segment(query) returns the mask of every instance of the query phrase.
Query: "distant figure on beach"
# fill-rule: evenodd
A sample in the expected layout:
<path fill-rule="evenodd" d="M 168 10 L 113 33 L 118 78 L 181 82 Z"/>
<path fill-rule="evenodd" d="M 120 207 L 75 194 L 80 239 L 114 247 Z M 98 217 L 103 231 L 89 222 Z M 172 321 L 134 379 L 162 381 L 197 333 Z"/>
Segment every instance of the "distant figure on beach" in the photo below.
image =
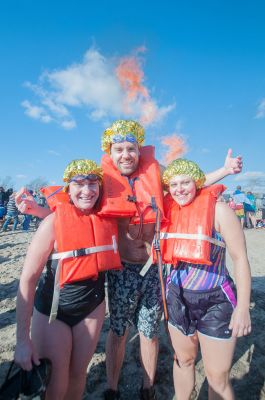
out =
<path fill-rule="evenodd" d="M 256 228 L 257 221 L 256 218 L 256 199 L 254 195 L 251 191 L 248 191 L 246 195 L 247 199 L 249 200 L 250 204 L 244 203 L 244 209 L 246 217 L 246 223 L 248 228 L 252 228 L 250 227 Z"/>
<path fill-rule="evenodd" d="M 42 222 L 34 236 L 28 249 L 21 276 L 17 298 L 17 342 L 15 352 L 15 362 L 26 370 L 31 370 L 33 362 L 38 365 L 40 358 L 48 358 L 52 363 L 52 373 L 45 400 L 60 400 L 67 399 L 80 400 L 83 394 L 86 378 L 87 367 L 94 353 L 105 316 L 105 306 L 104 271 L 110 268 L 121 268 L 120 258 L 117 252 L 117 225 L 114 219 L 106 219 L 98 216 L 97 209 L 102 190 L 102 170 L 95 162 L 88 160 L 74 160 L 66 168 L 64 174 L 65 187 L 63 194 L 64 201 L 57 202 L 55 211 Z M 46 270 L 40 279 L 45 264 Z"/>
<path fill-rule="evenodd" d="M 169 331 L 175 357 L 173 368 L 174 386 L 177 399 L 189 399 L 195 384 L 195 363 L 200 343 L 202 357 L 209 386 L 208 398 L 212 400 L 219 399 L 230 400 L 235 399 L 229 377 L 230 370 L 237 338 L 248 334 L 252 331 L 249 311 L 251 283 L 250 269 L 247 256 L 244 234 L 234 213 L 225 203 L 216 200 L 225 188 L 221 185 L 203 187 L 206 177 L 196 163 L 181 158 L 172 162 L 166 169 L 163 175 L 163 181 L 169 193 L 165 199 L 165 207 L 167 220 L 162 227 L 161 239 L 161 250 L 163 262 L 172 265 L 166 288 Z M 227 247 L 233 261 L 236 289 L 225 264 L 225 253 Z"/>
<path fill-rule="evenodd" d="M 12 193 L 9 198 L 6 209 L 6 216 L 5 221 L 2 227 L 2 231 L 6 231 L 8 226 L 13 219 L 13 226 L 12 230 L 15 231 L 17 227 L 18 223 L 18 209 L 16 205 L 16 199 L 15 201 L 16 193 L 17 192 L 12 192 Z"/>
<path fill-rule="evenodd" d="M 156 218 L 156 212 L 151 206 L 152 197 L 156 198 L 156 205 L 163 212 L 163 192 L 161 178 L 160 167 L 155 157 L 153 146 L 144 146 L 144 129 L 138 122 L 129 120 L 118 120 L 105 130 L 102 137 L 102 150 L 106 153 L 102 159 L 102 167 L 104 171 L 102 208 L 100 212 L 103 215 L 117 218 L 119 231 L 119 248 L 124 270 L 108 272 L 108 290 L 110 314 L 110 329 L 107 340 L 106 351 L 107 389 L 104 394 L 105 400 L 115 400 L 120 398 L 118 384 L 126 348 L 126 342 L 131 324 L 135 325 L 139 333 L 140 343 L 140 360 L 143 371 L 143 382 L 140 391 L 140 400 L 156 400 L 154 384 L 158 352 L 158 333 L 162 312 L 162 305 L 160 285 L 157 266 L 152 265 L 143 277 L 140 273 L 149 259 L 152 242 L 154 237 Z M 233 158 L 230 149 L 223 167 L 207 175 L 206 185 L 219 180 L 228 175 L 239 173 L 243 167 L 241 157 Z M 22 189 L 17 198 L 18 205 L 21 212 L 31 213 L 40 217 L 44 217 L 50 212 L 38 206 L 28 194 L 26 200 L 21 197 L 26 191 Z"/>
<path fill-rule="evenodd" d="M 228 201 L 228 205 L 234 212 L 236 209 L 236 205 L 234 200 L 233 197 L 230 196 Z"/>
<path fill-rule="evenodd" d="M 6 195 L 5 191 L 3 187 L 0 187 L 0 219 L 1 221 L 6 213 Z"/>
<path fill-rule="evenodd" d="M 242 228 L 244 228 L 245 222 L 245 217 L 244 204 L 250 204 L 250 202 L 247 198 L 244 192 L 242 192 L 242 189 L 240 185 L 239 184 L 236 188 L 235 192 L 233 194 L 233 198 L 236 205 L 235 212 L 237 216 L 240 221 Z"/>

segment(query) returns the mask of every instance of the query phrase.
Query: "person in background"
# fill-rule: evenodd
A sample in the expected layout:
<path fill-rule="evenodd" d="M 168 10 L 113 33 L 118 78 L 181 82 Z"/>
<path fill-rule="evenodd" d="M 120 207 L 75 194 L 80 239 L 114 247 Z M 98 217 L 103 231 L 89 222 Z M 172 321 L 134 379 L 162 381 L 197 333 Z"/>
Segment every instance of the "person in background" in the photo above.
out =
<path fill-rule="evenodd" d="M 29 214 L 23 214 L 22 229 L 24 231 L 28 231 L 30 226 L 30 223 L 32 219 L 32 216 Z M 36 197 L 34 197 L 34 195 L 33 190 L 29 190 L 29 194 L 33 197 L 36 202 Z"/>
<path fill-rule="evenodd" d="M 237 216 L 240 221 L 242 228 L 243 229 L 245 225 L 245 217 L 244 204 L 250 204 L 250 202 L 249 200 L 246 196 L 244 192 L 242 192 L 242 189 L 240 185 L 239 184 L 236 188 L 235 192 L 233 194 L 233 198 L 236 205 L 235 212 Z"/>
<path fill-rule="evenodd" d="M 257 221 L 256 218 L 256 199 L 254 195 L 251 191 L 248 191 L 246 195 L 250 202 L 250 204 L 244 203 L 244 209 L 246 217 L 246 223 L 248 228 L 252 228 L 250 227 L 256 228 Z"/>
<path fill-rule="evenodd" d="M 0 187 L 0 220 L 3 220 L 3 218 L 6 213 L 6 194 L 3 187 Z"/>
<path fill-rule="evenodd" d="M 233 197 L 230 196 L 228 201 L 228 205 L 234 212 L 236 209 L 236 205 L 234 201 Z"/>
<path fill-rule="evenodd" d="M 15 231 L 17 227 L 18 223 L 18 208 L 17 208 L 15 199 L 16 193 L 14 192 L 13 191 L 9 198 L 9 200 L 7 204 L 7 212 L 5 221 L 2 227 L 2 231 L 6 231 L 8 226 L 12 219 L 13 221 L 13 231 Z"/>
<path fill-rule="evenodd" d="M 13 190 L 14 189 L 11 188 L 7 189 L 6 194 L 6 205 L 9 200 L 9 198 L 13 192 Z"/>

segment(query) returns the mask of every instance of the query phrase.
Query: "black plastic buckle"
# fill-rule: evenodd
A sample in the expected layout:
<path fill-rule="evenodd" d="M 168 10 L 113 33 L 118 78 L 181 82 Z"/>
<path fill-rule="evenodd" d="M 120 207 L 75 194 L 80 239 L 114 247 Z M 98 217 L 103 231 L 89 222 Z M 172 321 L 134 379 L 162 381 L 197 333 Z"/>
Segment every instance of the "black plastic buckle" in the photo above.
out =
<path fill-rule="evenodd" d="M 133 202 L 136 203 L 137 199 L 136 201 L 136 196 L 132 195 L 133 196 L 129 195 L 128 195 L 127 199 L 129 202 Z"/>
<path fill-rule="evenodd" d="M 155 239 L 154 242 L 153 246 L 154 246 L 155 251 L 160 251 L 160 243 L 159 239 Z"/>
<path fill-rule="evenodd" d="M 87 255 L 86 254 L 86 249 L 84 248 L 80 248 L 82 249 L 73 250 L 73 257 L 78 257 Z"/>

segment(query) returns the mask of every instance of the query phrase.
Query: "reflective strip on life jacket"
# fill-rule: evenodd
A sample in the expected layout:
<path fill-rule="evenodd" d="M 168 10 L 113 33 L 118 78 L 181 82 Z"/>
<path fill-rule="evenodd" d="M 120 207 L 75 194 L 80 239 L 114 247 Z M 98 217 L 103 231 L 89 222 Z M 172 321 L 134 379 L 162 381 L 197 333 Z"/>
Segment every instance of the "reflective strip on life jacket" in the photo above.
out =
<path fill-rule="evenodd" d="M 197 233 L 199 234 L 191 234 L 171 233 L 162 232 L 160 235 L 160 239 L 188 239 L 192 240 L 194 239 L 199 241 L 204 240 L 221 247 L 225 248 L 226 247 L 225 243 L 221 241 L 203 234 Z"/>
<path fill-rule="evenodd" d="M 71 251 L 61 252 L 52 253 L 49 258 L 49 260 L 64 259 L 70 258 L 73 257 L 78 257 L 96 253 L 113 250 L 116 254 L 118 249 L 117 245 L 116 238 L 117 237 L 113 236 L 112 237 L 113 244 L 110 245 L 96 246 L 88 248 L 84 248 L 72 250 Z"/>

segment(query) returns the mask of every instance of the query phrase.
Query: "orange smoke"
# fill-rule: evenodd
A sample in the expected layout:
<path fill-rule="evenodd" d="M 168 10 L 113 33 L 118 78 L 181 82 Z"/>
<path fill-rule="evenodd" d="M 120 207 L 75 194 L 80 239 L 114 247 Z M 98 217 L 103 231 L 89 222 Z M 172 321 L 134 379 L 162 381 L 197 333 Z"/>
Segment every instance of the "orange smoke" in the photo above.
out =
<path fill-rule="evenodd" d="M 144 75 L 143 71 L 141 69 L 139 62 L 136 57 L 128 57 L 122 59 L 116 70 L 116 74 L 123 89 L 125 90 L 128 100 L 134 100 L 138 95 L 142 95 L 145 98 L 149 97 L 148 91 L 142 83 Z"/>
<path fill-rule="evenodd" d="M 150 97 L 148 90 L 143 83 L 144 79 L 144 73 L 142 69 L 141 62 L 138 56 L 139 53 L 144 53 L 147 49 L 144 46 L 137 48 L 134 52 L 135 55 L 127 57 L 122 58 L 116 70 L 116 74 L 120 84 L 126 95 L 125 102 L 123 106 L 125 114 L 134 114 L 133 106 L 134 108 L 134 102 L 140 101 L 141 112 L 139 120 L 142 124 L 146 125 L 150 124 L 154 121 L 157 116 L 157 107 L 154 101 Z"/>
<path fill-rule="evenodd" d="M 161 144 L 168 147 L 168 149 L 164 155 L 162 163 L 167 166 L 170 162 L 184 155 L 187 151 L 187 145 L 182 137 L 175 134 L 174 134 L 170 136 L 165 136 L 161 138 Z"/>

